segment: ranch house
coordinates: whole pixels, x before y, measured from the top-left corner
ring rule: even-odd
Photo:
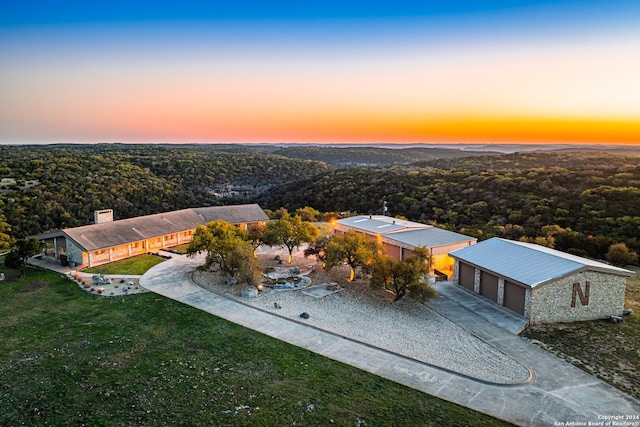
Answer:
[[[256,204],[226,206],[193,208],[113,221],[113,210],[95,211],[94,216],[94,224],[61,230],[33,236],[53,247],[43,254],[43,259],[71,266],[90,267],[145,253],[152,253],[168,248],[190,242],[197,227],[215,220],[223,220],[245,229],[250,225],[268,222],[268,215]]]

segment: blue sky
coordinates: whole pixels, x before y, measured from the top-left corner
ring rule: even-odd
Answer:
[[[244,1],[228,2],[206,1],[152,1],[144,0],[132,1],[114,0],[106,2],[78,1],[5,1],[0,6],[0,26],[47,25],[81,23],[98,23],[113,22],[130,23],[172,21],[243,20],[324,20],[341,19],[444,18],[452,16],[478,16],[498,14],[535,18],[541,16],[551,19],[572,21],[576,19],[599,20],[615,14],[619,19],[625,16],[632,22],[638,17],[628,13],[640,10],[637,1],[628,0],[534,1],[491,0],[475,1],[450,0],[446,1],[329,1],[315,2],[293,1]]]
[[[164,142],[273,141],[327,142],[376,141],[387,142],[516,141],[640,141],[640,0],[524,1],[339,1],[215,2],[193,1],[0,1],[0,142],[102,142],[115,141]]]

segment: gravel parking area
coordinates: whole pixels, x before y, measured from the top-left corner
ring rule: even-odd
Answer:
[[[381,290],[373,290],[367,283],[359,281],[343,285],[340,291],[318,298],[305,294],[300,290],[274,290],[266,288],[257,298],[243,298],[239,296],[239,285],[225,285],[225,279],[216,273],[197,272],[194,278],[201,286],[217,293],[225,295],[266,311],[320,328],[327,331],[481,380],[503,384],[520,384],[528,379],[529,371],[517,361],[429,308],[428,303],[422,304],[407,298],[393,303],[393,295]],[[311,273],[312,284],[322,283],[327,278],[318,273]],[[299,317],[304,312],[310,316],[306,319]]]

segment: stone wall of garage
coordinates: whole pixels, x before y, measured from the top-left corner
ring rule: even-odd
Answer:
[[[82,264],[83,257],[82,255],[83,251],[77,246],[75,244],[71,239],[67,239],[67,255],[68,259],[70,262],[74,262],[78,264]]]
[[[607,318],[613,315],[620,316],[624,308],[626,277],[607,273],[592,271],[584,271],[537,287],[533,287],[531,293],[529,317],[531,324],[540,323],[565,322],[600,319]],[[576,282],[586,299],[586,284],[589,283],[589,294],[587,304],[583,305],[580,298],[574,287]],[[575,307],[572,307],[572,302],[575,293]]]

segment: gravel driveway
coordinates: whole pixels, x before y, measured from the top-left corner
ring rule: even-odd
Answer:
[[[372,290],[367,283],[352,282],[346,285],[338,292],[318,298],[305,294],[300,290],[290,290],[284,291],[266,290],[256,298],[240,298],[234,286],[229,286],[215,273],[196,272],[194,279],[203,287],[263,310],[320,328],[327,331],[443,368],[485,381],[503,384],[521,384],[529,378],[529,370],[512,358],[429,308],[428,303],[422,304],[407,298],[393,303],[393,296],[382,290]],[[310,314],[308,320],[300,317],[302,312]]]

